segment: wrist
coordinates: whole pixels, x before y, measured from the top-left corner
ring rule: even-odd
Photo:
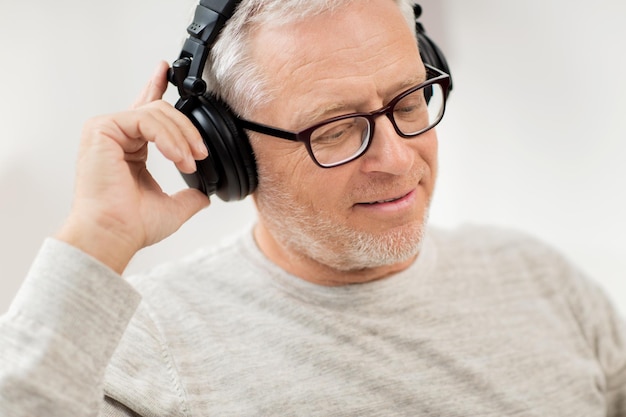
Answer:
[[[59,240],[71,245],[96,259],[116,272],[121,275],[134,255],[140,248],[129,239],[111,227],[100,225],[92,221],[82,221],[74,217],[70,217],[54,237]]]

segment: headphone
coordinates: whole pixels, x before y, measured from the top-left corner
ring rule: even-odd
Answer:
[[[234,115],[227,105],[212,95],[206,93],[206,84],[202,77],[203,70],[211,48],[221,30],[232,15],[241,0],[201,0],[196,8],[193,21],[187,28],[188,35],[178,59],[174,61],[168,73],[168,80],[177,87],[180,97],[174,107],[187,116],[199,131],[209,152],[209,156],[203,160],[196,161],[197,171],[191,174],[181,173],[188,186],[199,190],[209,196],[215,194],[224,201],[234,201],[243,199],[254,191],[257,185],[257,175],[255,158],[247,135],[238,124]],[[421,15],[421,6],[415,5],[414,10],[420,54],[423,62],[450,74],[446,60],[439,48],[427,37],[424,28],[417,20]]]

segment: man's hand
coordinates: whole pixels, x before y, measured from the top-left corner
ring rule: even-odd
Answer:
[[[57,237],[98,259],[119,273],[123,271],[130,260],[138,250],[161,240],[173,233],[194,214],[209,204],[209,199],[198,190],[186,189],[170,196],[163,192],[146,168],[148,143],[152,141],[164,156],[175,163],[178,169],[189,174],[196,170],[194,159],[204,159],[208,154],[199,132],[186,117],[172,106],[161,99],[167,87],[167,65],[164,61],[158,67],[150,82],[130,110],[91,119],[84,126],[77,165],[75,193],[71,213]]]

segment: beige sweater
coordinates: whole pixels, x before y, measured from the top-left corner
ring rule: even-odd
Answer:
[[[468,227],[453,231],[430,230],[418,259],[410,268],[390,278],[368,284],[332,288],[316,286],[285,273],[262,256],[249,232],[218,248],[201,250],[185,259],[129,279],[129,284],[85,255],[55,240],[46,241],[18,297],[0,323],[0,416],[308,416],[626,416],[626,354],[624,326],[601,291],[552,250],[525,236],[493,229]]]

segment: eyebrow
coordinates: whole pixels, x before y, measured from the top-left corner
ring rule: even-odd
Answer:
[[[314,124],[319,121],[329,118],[331,113],[336,113],[348,108],[348,104],[344,102],[336,102],[323,107],[317,107],[309,111],[305,111],[298,118],[302,125],[301,128],[306,128]]]
[[[306,128],[316,123],[324,120],[330,118],[332,113],[336,113],[349,108],[349,104],[345,102],[335,102],[325,106],[316,108],[309,111],[304,112],[297,118],[301,124],[298,128]],[[401,93],[409,88],[417,85],[423,82],[427,79],[427,72],[425,71],[414,75],[394,87],[392,91],[395,92],[394,96]]]
[[[400,88],[401,90],[405,90],[411,87],[416,86],[426,81],[427,77],[427,76],[426,72],[423,72],[405,80],[405,81],[400,84]]]

